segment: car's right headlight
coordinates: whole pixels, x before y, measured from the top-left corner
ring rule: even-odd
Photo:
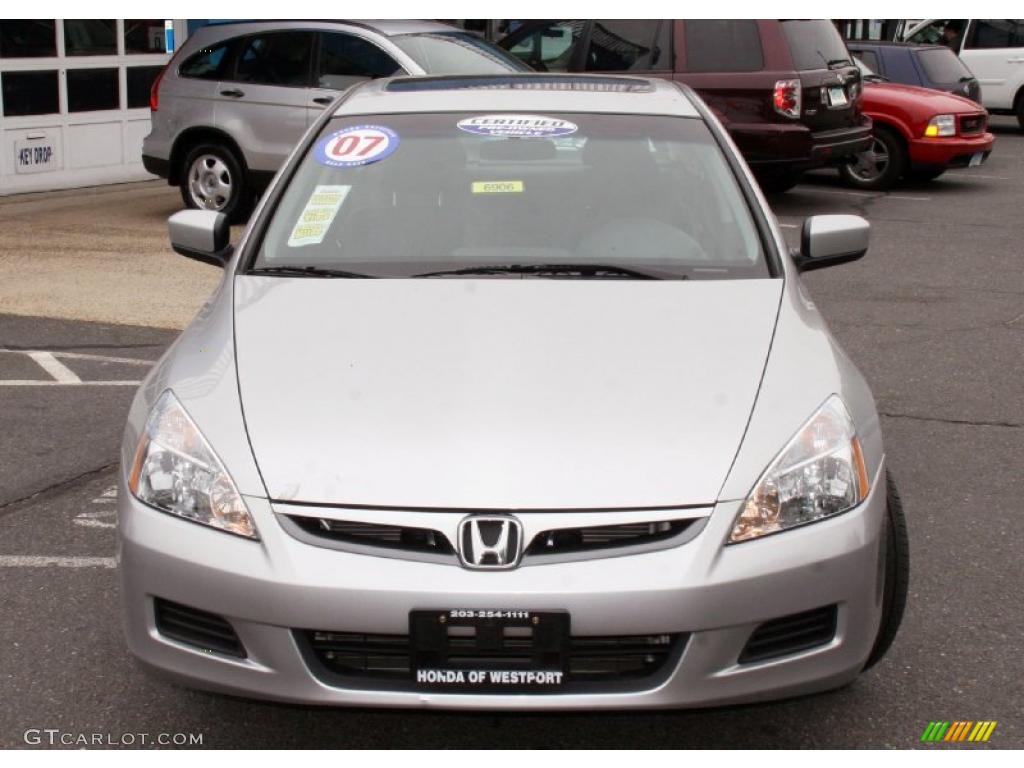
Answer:
[[[939,137],[952,136],[956,135],[956,120],[955,115],[948,114],[934,116],[926,126],[925,133],[925,137]]]
[[[137,447],[128,483],[131,493],[142,502],[159,510],[241,536],[256,539],[258,535],[250,513],[223,465],[175,396],[168,390],[161,395],[151,413]]]
[[[728,543],[732,544],[756,538],[837,515],[852,509],[866,499],[869,491],[869,480],[862,450],[851,417],[838,395],[832,395],[788,443],[765,471],[755,486],[734,524]]]

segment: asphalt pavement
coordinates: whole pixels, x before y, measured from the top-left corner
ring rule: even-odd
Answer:
[[[138,734],[201,733],[204,747],[604,748],[905,747],[960,749],[1024,747],[1024,524],[1024,216],[1024,137],[1011,121],[996,119],[998,143],[989,163],[978,169],[950,172],[934,183],[875,193],[847,191],[830,172],[817,173],[771,203],[792,243],[804,215],[844,211],[864,215],[873,224],[870,254],[857,263],[807,275],[808,287],[844,348],[869,379],[878,402],[889,461],[904,499],[912,546],[910,599],[903,627],[886,660],[841,691],[781,702],[698,711],[597,714],[488,714],[330,709],[276,705],[190,691],[143,674],[128,657],[121,635],[115,555],[113,482],[120,434],[135,385],[177,332],[148,326],[142,313],[129,326],[0,314],[0,658],[0,747],[22,747],[27,729],[50,729],[142,744]],[[998,724],[986,744],[921,744],[920,735],[932,720],[996,720]]]

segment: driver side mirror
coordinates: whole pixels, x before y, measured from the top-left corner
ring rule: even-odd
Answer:
[[[864,218],[854,215],[820,215],[807,218],[802,227],[800,249],[793,253],[794,260],[799,271],[805,272],[845,263],[859,259],[866,253],[869,244],[870,224]]]
[[[230,229],[227,216],[219,212],[203,210],[184,210],[172,215],[168,220],[169,236],[172,248],[175,252],[190,258],[223,268],[227,263],[233,251],[230,241]]]

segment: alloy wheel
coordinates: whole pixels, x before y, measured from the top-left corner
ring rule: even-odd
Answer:
[[[221,211],[229,204],[233,191],[233,187],[230,169],[223,159],[213,154],[202,154],[194,160],[189,170],[189,193],[196,207],[207,210]]]

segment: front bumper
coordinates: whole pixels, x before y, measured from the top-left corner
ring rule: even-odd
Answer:
[[[755,541],[723,547],[740,502],[719,503],[698,537],[678,547],[628,556],[530,566],[502,572],[469,571],[455,566],[378,557],[311,546],[287,535],[266,500],[246,498],[263,538],[257,543],[183,521],[141,505],[123,487],[119,494],[121,571],[126,635],[130,651],[146,666],[194,687],[285,702],[351,706],[486,709],[612,709],[708,706],[784,697],[830,689],[850,682],[862,668],[877,634],[881,605],[880,560],[886,499],[882,468],[868,500],[857,509],[833,519]],[[296,638],[296,628],[373,633],[407,633],[410,609],[467,607],[570,611],[573,635],[691,633],[684,650],[665,674],[647,689],[523,695],[435,692],[339,686],[314,673]],[[832,604],[839,605],[836,636],[824,645],[772,660],[741,665],[736,660],[755,627],[763,621]],[[249,652],[245,660],[213,653],[163,637],[156,628],[153,605],[156,596],[226,617]]]
[[[981,153],[983,163],[992,151],[996,139],[992,133],[987,132],[976,136],[959,136],[943,138],[920,138],[909,142],[909,153],[912,166],[917,167],[967,167],[973,155]]]

